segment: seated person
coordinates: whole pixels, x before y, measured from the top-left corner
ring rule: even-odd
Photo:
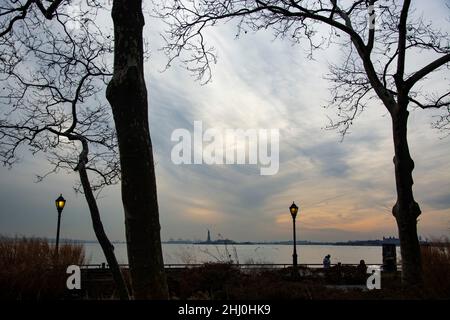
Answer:
[[[330,268],[331,264],[330,256],[331,257],[329,254],[325,256],[323,260],[323,268],[326,269]]]
[[[367,265],[366,265],[364,260],[360,260],[360,262],[358,266],[357,267],[359,273],[365,275],[367,272]]]

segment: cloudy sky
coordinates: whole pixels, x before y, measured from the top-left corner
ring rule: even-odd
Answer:
[[[297,222],[299,238],[303,240],[327,241],[378,238],[397,234],[395,221],[390,210],[395,201],[395,188],[390,117],[382,105],[375,103],[360,116],[342,143],[337,132],[323,129],[336,111],[322,107],[329,99],[329,84],[324,78],[328,63],[342,57],[342,52],[334,48],[316,53],[314,61],[307,59],[303,49],[281,40],[274,41],[271,32],[247,34],[238,39],[234,37],[236,30],[234,24],[219,27],[208,33],[208,42],[218,50],[218,63],[213,67],[213,81],[202,87],[185,69],[177,65],[162,73],[167,58],[157,49],[163,44],[160,35],[164,25],[147,16],[145,35],[152,53],[145,70],[149,96],[150,128],[157,162],[156,169],[163,240],[171,238],[199,239],[206,237],[206,230],[210,229],[213,237],[221,236],[240,241],[289,239],[291,235],[291,220],[288,208],[294,199],[301,208]],[[40,183],[34,183],[36,174],[44,173],[48,167],[42,154],[35,157],[26,156],[14,169],[0,168],[0,234],[54,237],[56,226],[55,198],[62,192],[67,200],[62,222],[62,238],[95,239],[91,226],[87,206],[82,195],[77,195],[71,190],[78,176],[70,172],[52,176]],[[174,165],[169,156],[175,143],[170,140],[173,130],[181,127],[193,131],[193,122],[201,119],[204,128],[280,129],[280,166],[277,175],[261,176],[257,165]],[[415,109],[410,115],[409,132],[410,149],[416,164],[414,192],[423,212],[419,222],[419,233],[427,238],[450,234],[450,157],[449,138],[431,128],[434,113]],[[105,189],[99,202],[106,230],[112,240],[124,240],[123,213],[118,185]],[[448,14],[444,1],[435,0],[419,10],[449,31]]]

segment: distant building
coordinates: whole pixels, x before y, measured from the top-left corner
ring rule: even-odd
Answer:
[[[394,237],[383,237],[383,243],[386,244],[391,244],[400,245],[400,240],[398,238]]]
[[[225,244],[223,245],[230,244],[236,244],[236,242],[232,240],[228,239],[222,239],[212,240],[211,237],[210,231],[208,228],[207,233],[207,237],[206,241],[195,241],[192,243],[197,244],[211,244],[218,245]],[[219,236],[220,238],[220,233]]]
[[[207,238],[206,243],[211,243],[212,241],[211,240],[210,231],[208,228],[207,234]]]

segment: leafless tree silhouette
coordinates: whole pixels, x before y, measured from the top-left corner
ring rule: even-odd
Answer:
[[[108,84],[106,94],[111,106],[115,126],[120,163],[120,176],[122,191],[122,201],[124,207],[128,257],[134,298],[141,299],[151,298],[160,299],[168,299],[168,290],[164,270],[160,234],[159,214],[153,154],[148,122],[148,109],[147,94],[143,70],[144,53],[142,31],[144,24],[141,0],[113,0],[112,15],[114,30],[114,65],[111,80]],[[64,25],[90,22],[88,15],[102,8],[104,3],[99,0],[50,0],[47,8],[41,0],[11,0],[6,4],[1,6],[0,34],[3,42],[0,46],[5,57],[13,56],[17,47],[16,42],[21,30],[27,32],[38,26],[46,26],[51,20],[65,21]],[[99,160],[91,151],[92,157],[88,168],[104,179],[116,179],[115,172],[106,170],[101,173],[92,164],[92,159]],[[59,39],[61,34],[54,33],[51,44],[57,48],[65,43]],[[92,136],[86,135],[87,142],[101,144],[96,140],[102,136],[101,130]],[[90,77],[86,77],[77,95],[90,87],[89,81]],[[73,133],[74,127],[65,128],[62,123],[57,123],[63,133]],[[92,53],[88,38],[80,47]],[[68,14],[67,9],[75,4],[78,8],[76,13]],[[50,82],[52,94],[58,96],[57,86]],[[75,125],[84,126],[72,112]],[[89,36],[97,36],[98,30],[89,30]],[[97,118],[88,128],[92,129],[99,123]],[[77,61],[68,61],[66,65],[71,66]],[[72,77],[67,72],[69,84]],[[98,21],[91,20],[93,25]],[[55,142],[47,138],[49,143]]]
[[[168,28],[165,34],[166,44],[164,49],[169,58],[168,67],[177,58],[183,60],[200,81],[207,82],[211,77],[211,64],[216,62],[215,50],[205,42],[204,31],[209,27],[234,20],[237,24],[237,37],[243,32],[271,29],[277,38],[283,38],[296,44],[303,44],[305,39],[310,57],[316,49],[336,44],[348,53],[344,63],[331,65],[328,77],[332,84],[332,104],[338,108],[338,120],[331,123],[330,128],[338,129],[344,136],[358,114],[368,106],[371,100],[382,102],[392,119],[395,154],[394,158],[397,194],[397,201],[392,211],[397,222],[401,245],[402,267],[402,280],[405,285],[420,285],[422,281],[421,259],[417,230],[417,219],[421,211],[412,194],[414,163],[410,155],[407,138],[408,109],[412,107],[444,110],[433,126],[444,130],[449,128],[450,96],[445,70],[448,69],[450,59],[449,34],[437,28],[413,11],[410,0],[401,2],[390,0],[357,0],[344,2],[335,0],[226,0],[221,1],[199,0],[186,1],[175,0],[159,3],[155,13],[166,21]],[[426,80],[431,77],[440,77],[445,85],[444,89],[426,87]],[[420,57],[424,66],[419,68],[407,58]],[[317,25],[326,25],[328,32],[324,37]]]
[[[144,56],[143,35],[144,19],[141,0],[113,0],[112,16],[114,27],[114,74],[108,85],[106,95],[111,105],[117,133],[121,167],[122,191],[122,200],[124,207],[128,254],[134,297],[138,299],[168,299],[168,289],[164,269],[160,232],[159,212],[152,143],[149,132],[147,91],[144,76]]]
[[[95,23],[98,8],[90,6],[79,12],[76,17],[58,13],[54,6],[51,24],[47,21],[49,16],[41,13],[41,7],[30,7],[33,1],[28,1],[21,17],[22,21],[13,23],[16,20],[1,20],[0,26],[4,26],[0,43],[1,60],[0,69],[0,84],[1,88],[0,101],[2,112],[0,116],[0,158],[5,166],[13,166],[19,159],[21,149],[28,148],[32,154],[45,153],[53,168],[48,173],[38,177],[39,182],[48,175],[62,170],[76,170],[81,182],[75,186],[76,191],[83,193],[89,206],[93,228],[109,265],[121,299],[128,299],[128,291],[114,253],[114,248],[104,230],[95,194],[104,187],[118,182],[120,178],[120,169],[117,146],[117,137],[112,123],[110,108],[104,103],[99,95],[103,93],[111,76],[110,63],[112,52],[112,43],[111,36],[105,35]],[[77,23],[77,29],[72,31],[69,27],[71,23]]]

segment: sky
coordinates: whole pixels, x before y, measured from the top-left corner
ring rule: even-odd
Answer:
[[[208,228],[213,238],[223,237],[239,241],[257,241],[286,240],[291,238],[292,222],[288,207],[294,200],[300,209],[297,221],[297,238],[301,240],[322,241],[339,241],[363,239],[378,239],[384,236],[397,236],[396,224],[390,210],[395,202],[395,187],[390,116],[380,103],[374,103],[359,116],[343,142],[337,131],[323,129],[337,111],[321,107],[328,103],[330,85],[324,77],[328,69],[328,62],[341,58],[343,54],[338,47],[316,52],[314,60],[307,59],[304,49],[282,40],[274,40],[270,31],[246,34],[235,40],[236,27],[233,23],[210,30],[206,39],[217,49],[218,61],[213,67],[213,77],[210,83],[201,86],[178,62],[163,72],[167,59],[159,49],[163,43],[160,34],[165,26],[159,21],[146,15],[145,36],[152,54],[144,69],[148,91],[150,130],[155,154],[162,239],[205,239]],[[20,235],[54,238],[56,231],[56,212],[54,201],[62,192],[67,201],[62,217],[61,238],[95,240],[86,203],[82,195],[75,194],[72,188],[79,178],[72,172],[60,172],[37,184],[35,176],[50,168],[43,154],[32,156],[25,152],[22,161],[11,169],[0,167],[0,234],[11,236]],[[202,121],[204,128],[280,129],[279,171],[276,175],[261,176],[257,165],[176,165],[171,160],[171,151],[176,143],[170,140],[172,132],[180,127],[193,131],[194,121]],[[410,150],[416,165],[414,172],[414,194],[423,211],[418,223],[419,234],[425,237],[438,237],[450,234],[450,157],[449,138],[430,127],[436,113],[414,109],[410,114],[409,135]],[[119,185],[105,188],[98,201],[106,231],[111,240],[124,240],[124,218]],[[444,1],[434,0],[419,8],[437,24],[449,30],[448,13]],[[414,58],[412,68],[423,61]]]

